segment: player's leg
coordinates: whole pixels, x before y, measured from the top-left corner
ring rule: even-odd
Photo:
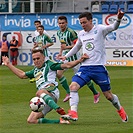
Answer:
[[[122,107],[118,98],[117,95],[113,94],[111,91],[110,82],[110,78],[109,78],[107,70],[106,71],[105,67],[101,67],[100,69],[99,67],[99,71],[101,71],[101,73],[97,72],[99,73],[95,73],[97,74],[93,76],[96,77],[95,80],[100,87],[103,93],[107,100],[109,100],[112,104],[117,110],[117,111],[119,114],[123,122],[127,122],[128,121],[128,117],[123,107]]]
[[[98,103],[99,101],[100,94],[96,89],[93,82],[91,81],[87,83],[88,88],[91,90],[94,96],[94,103]],[[80,67],[80,64],[76,65],[73,69],[75,75],[78,71]]]
[[[82,71],[81,74],[80,72],[78,76],[78,74],[73,76],[72,81],[72,83],[70,85],[70,97],[71,97],[69,101],[70,107],[70,111],[69,109],[68,114],[60,116],[64,119],[67,120],[71,120],[75,121],[78,120],[78,115],[77,110],[78,112],[78,107],[79,99],[78,90],[86,84],[85,80],[83,80],[86,76],[84,76],[84,78],[82,77]],[[89,79],[88,77],[87,79]],[[84,75],[86,74],[83,74]]]
[[[91,81],[87,83],[88,88],[91,90],[94,96],[94,103],[98,103],[99,102],[100,92],[97,91],[94,85],[93,81]]]
[[[48,119],[44,118],[46,115],[48,113],[53,109],[50,107],[46,104],[46,105],[42,112],[44,116],[43,118],[39,118],[38,121],[38,123],[48,123],[52,124],[56,123],[63,124],[69,124],[71,123],[67,120],[63,120],[62,118],[53,120],[54,119],[50,120],[52,119]],[[57,103],[57,100],[56,95],[59,95],[57,94],[51,97],[54,99],[55,103]],[[54,95],[56,93],[55,91]]]
[[[34,112],[32,111],[29,116],[27,120],[28,123],[33,124],[37,124],[38,123],[38,119],[44,117],[43,113],[41,112]]]
[[[10,50],[10,59],[12,63],[13,66],[14,64],[14,54],[12,50]]]
[[[69,100],[70,96],[70,91],[69,86],[66,79],[63,74],[64,72],[64,70],[58,70],[57,73],[57,77],[60,83],[65,90],[66,92],[66,96],[63,101],[65,102]]]
[[[34,112],[32,111],[29,116],[27,120],[28,123],[31,124],[42,124],[46,123],[49,124],[47,123],[52,124],[57,124],[55,123],[60,124],[58,123],[63,124],[69,124],[71,123],[67,120],[62,120],[61,118],[59,119],[48,119],[44,118],[44,116],[42,112]]]
[[[67,120],[62,120],[62,118],[58,119],[48,119],[44,118],[45,115],[52,110],[47,104],[42,112],[34,112],[32,111],[29,116],[27,120],[28,123],[33,124],[40,124],[45,123],[49,124],[47,123],[52,124],[56,123],[63,124],[69,124],[71,123]]]
[[[107,100],[109,100],[112,104],[117,110],[117,111],[121,118],[123,122],[127,122],[128,121],[128,117],[124,109],[120,103],[119,98],[118,99],[117,95],[114,94],[109,90],[105,91],[103,91],[103,93]],[[107,86],[103,86],[104,85],[101,86],[102,90],[105,90],[105,87],[107,88]]]
[[[62,115],[66,113],[65,112],[63,108],[59,108],[61,107],[59,105],[55,103],[54,99],[52,97],[53,95],[46,90],[44,89],[39,90],[37,91],[36,96],[43,98],[43,99],[47,105],[51,107],[52,109],[56,110],[57,113]]]
[[[1,52],[1,58],[0,65],[2,65],[3,61],[2,60],[2,56],[4,56],[4,54],[5,53]]]
[[[15,51],[14,52],[14,65],[17,65],[17,60],[18,54],[18,50],[17,50]]]

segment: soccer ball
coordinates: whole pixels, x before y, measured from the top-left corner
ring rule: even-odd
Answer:
[[[32,111],[37,112],[41,112],[44,108],[46,104],[45,103],[43,99],[38,97],[33,97],[30,101],[30,107]]]

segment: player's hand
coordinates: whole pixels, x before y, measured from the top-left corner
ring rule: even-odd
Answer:
[[[80,59],[80,62],[82,62],[87,59],[89,58],[89,57],[86,53],[82,55]]]
[[[56,57],[57,60],[60,60],[60,58],[62,55],[63,54],[58,54]]]
[[[118,19],[122,19],[122,17],[123,17],[125,13],[123,12],[119,9],[118,10],[117,17]]]
[[[34,43],[34,47],[32,48],[34,48],[38,47],[38,43]]]
[[[2,60],[5,66],[6,65],[7,66],[10,62],[8,57],[6,56],[2,56]]]
[[[60,55],[59,60],[65,61],[66,59],[66,57],[65,56],[61,56]]]
[[[66,44],[61,44],[61,49],[63,50],[67,49],[67,48]]]

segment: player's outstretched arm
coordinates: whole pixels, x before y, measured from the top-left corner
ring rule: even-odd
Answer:
[[[8,57],[7,56],[3,56],[2,58],[4,65],[8,67],[12,72],[20,78],[23,79],[28,78],[25,74],[25,72],[17,68],[11,64]]]
[[[85,55],[82,55],[80,59],[73,61],[62,64],[61,67],[62,69],[71,68],[84,61],[84,60],[89,58],[87,54],[83,54]]]

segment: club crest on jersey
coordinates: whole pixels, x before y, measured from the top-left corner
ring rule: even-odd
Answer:
[[[89,42],[90,43],[87,43],[85,47],[86,49],[86,50],[90,51],[94,49],[94,47],[93,43]]]
[[[97,34],[97,30],[96,31],[95,29],[94,34]]]

